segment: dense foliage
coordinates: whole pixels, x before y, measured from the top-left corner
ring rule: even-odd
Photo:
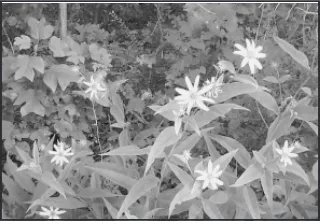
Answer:
[[[11,4],[2,4],[2,200],[3,218],[28,219],[50,218],[75,219],[272,219],[318,219],[318,193],[318,53],[318,3],[211,3],[115,4],[109,3],[93,4],[67,3],[67,36],[61,34],[63,21],[60,17],[59,3],[35,3]]]

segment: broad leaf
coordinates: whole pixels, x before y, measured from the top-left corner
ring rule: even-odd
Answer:
[[[253,219],[259,219],[261,218],[260,213],[260,211],[257,198],[255,193],[254,192],[250,187],[244,186],[243,189],[243,196],[245,200],[246,204]]]
[[[134,145],[126,145],[128,146],[119,147],[121,148],[114,149],[106,153],[101,154],[101,156],[110,155],[117,155],[121,156],[128,155],[139,155],[148,154],[143,149],[141,150],[138,146]]]
[[[318,120],[319,115],[319,111],[318,107],[312,107],[303,105],[299,105],[294,108],[295,113],[296,111],[297,113],[296,118],[297,116],[297,118],[308,122]]]
[[[153,163],[156,158],[163,152],[166,147],[171,145],[178,141],[181,137],[181,134],[177,135],[176,136],[175,130],[173,126],[169,127],[168,127],[163,130],[156,139],[152,147],[148,156],[148,157],[146,166],[144,174],[145,172],[145,175]]]
[[[28,78],[31,82],[33,82],[35,74],[34,69],[38,71],[42,74],[44,73],[44,62],[42,58],[40,57],[24,55],[18,55],[15,63],[12,68],[16,68],[15,77],[14,75],[15,81],[24,77]]]
[[[141,197],[148,193],[154,188],[156,187],[159,181],[159,179],[153,176],[144,176],[135,183],[135,184],[130,190],[128,194],[125,198],[118,212],[117,217],[120,218],[120,217],[124,211],[125,211],[134,203]]]
[[[31,89],[27,89],[29,90],[22,90],[19,94],[14,103],[14,105],[21,105],[22,103],[26,103],[25,105],[21,107],[20,111],[22,116],[24,116],[32,112],[33,112],[41,116],[44,116],[45,114],[45,109],[43,105],[41,103],[39,98],[40,98],[43,93],[41,92],[35,92],[35,90]]]
[[[234,80],[244,83],[253,85],[255,88],[259,88],[259,86],[257,82],[252,76],[239,74],[234,76]]]
[[[279,81],[275,76],[268,76],[263,79],[263,80],[268,82],[276,84],[280,82]]]
[[[49,45],[49,49],[53,52],[53,56],[56,57],[64,57],[68,54],[67,53],[69,50],[67,43],[63,41],[55,36],[54,36],[50,38]]]
[[[306,182],[308,186],[310,186],[310,182],[308,177],[304,170],[303,169],[297,162],[293,160],[292,163],[292,165],[287,166],[287,172],[293,173],[293,174],[297,175],[297,176],[302,178]]]
[[[221,145],[226,148],[229,152],[239,149],[235,156],[236,160],[246,169],[249,165],[251,160],[250,154],[249,153],[244,146],[237,141],[231,138],[219,135],[207,135],[211,138],[216,141]]]
[[[71,82],[75,82],[79,80],[80,76],[79,74],[74,71],[68,66],[64,64],[59,64],[61,65],[54,65],[49,68],[45,73],[43,80],[46,85],[55,93],[57,86],[58,82],[63,92]]]
[[[222,204],[226,203],[229,199],[229,198],[228,194],[224,191],[217,191],[209,198],[209,202],[210,201],[215,204]]]
[[[264,172],[262,168],[253,164],[251,164],[243,173],[237,180],[235,183],[236,184],[230,185],[233,187],[237,187],[242,186],[253,181],[254,180],[261,178],[264,174]]]
[[[54,27],[50,25],[45,25],[46,22],[44,18],[43,18],[39,21],[36,19],[32,17],[29,17],[28,22],[27,21],[29,28],[30,26],[30,33],[33,38],[37,40],[48,39],[52,34],[54,30]]]
[[[31,40],[28,36],[24,35],[19,36],[21,37],[15,37],[14,45],[18,46],[19,48],[19,50],[28,49],[31,47]]]
[[[5,139],[10,139],[11,137],[12,131],[14,130],[14,126],[11,122],[4,120],[2,120],[2,140]]]
[[[276,36],[274,36],[274,39],[275,41],[282,49],[284,51],[288,54],[297,62],[301,65],[309,70],[310,70],[309,62],[307,56],[302,52],[298,50],[292,45],[286,41]]]
[[[14,180],[9,177],[4,173],[2,173],[2,182],[4,186],[4,189],[6,189],[9,195],[9,198],[11,201],[13,205],[15,201],[16,202],[21,205],[24,201],[28,200],[30,196],[21,188],[16,184]]]
[[[16,58],[11,56],[7,56],[9,57],[2,57],[2,83],[6,82],[11,76],[15,71],[14,66],[11,66],[16,64]]]

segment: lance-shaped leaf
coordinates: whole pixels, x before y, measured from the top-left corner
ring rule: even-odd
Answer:
[[[210,201],[215,204],[222,204],[226,203],[229,199],[229,198],[228,194],[224,191],[217,191],[209,198],[209,202]]]
[[[66,196],[64,190],[53,174],[52,172],[46,171],[42,174],[41,179],[41,181],[46,184],[50,187],[57,191],[66,199]]]
[[[275,114],[279,114],[279,108],[276,101],[274,97],[273,97],[268,93],[263,91],[260,91],[256,92],[247,94],[256,100],[264,107],[269,110],[273,111]]]
[[[301,65],[309,70],[310,70],[309,62],[307,56],[302,52],[298,50],[292,45],[286,41],[276,36],[274,36],[274,39],[275,41],[282,49],[284,51],[288,54],[297,62]]]
[[[28,154],[18,147],[16,145],[16,149],[21,158],[25,161],[24,162],[17,170],[18,171],[26,170],[30,170],[36,173],[41,174],[42,172],[41,165],[40,167],[39,152],[38,147],[36,142],[34,142],[33,147],[32,153],[33,157],[31,159]]]
[[[156,139],[152,147],[148,156],[148,157],[146,166],[144,174],[145,172],[145,175],[153,163],[156,158],[160,156],[166,147],[171,145],[178,141],[181,137],[181,134],[177,135],[176,136],[175,130],[173,126],[169,127],[168,127],[163,130]]]
[[[221,156],[216,160],[213,163],[213,167],[216,167],[216,165],[220,164],[220,170],[225,170],[228,165],[233,157],[235,157],[237,153],[239,150],[240,149],[236,149],[232,151],[229,151],[231,152],[225,154]]]
[[[117,209],[113,207],[111,203],[103,197],[104,198],[102,198],[107,209],[109,213],[112,217],[112,219],[117,219]]]
[[[209,137],[216,141],[230,152],[234,150],[239,149],[235,156],[235,157],[238,162],[242,166],[246,169],[249,166],[251,159],[250,155],[244,146],[234,139],[227,137],[219,135],[209,135]]]
[[[151,191],[154,187],[156,187],[159,181],[159,179],[153,176],[144,176],[135,183],[135,184],[130,190],[128,194],[125,198],[118,212],[117,217],[117,218],[121,218],[120,217],[124,211],[125,211],[134,203],[141,197],[145,195]]]
[[[268,132],[266,140],[266,143],[268,143],[274,139],[277,139],[285,134],[289,129],[295,119],[293,115],[292,118],[291,118],[289,114],[285,113],[282,115],[278,115],[275,119],[273,123],[269,126]]]
[[[184,186],[192,186],[193,182],[193,178],[187,173],[183,170],[182,169],[175,165],[170,162],[166,163],[168,164],[170,168],[174,173],[180,181]]]
[[[313,130],[318,137],[319,135],[319,130],[318,126],[311,122],[306,122]]]
[[[293,160],[292,163],[292,165],[287,166],[287,172],[293,173],[294,175],[298,175],[297,176],[302,178],[306,182],[308,186],[310,186],[310,182],[308,177],[304,170],[303,169],[297,162]]]
[[[50,206],[63,209],[75,209],[88,207],[88,206],[78,199],[73,197],[69,197],[66,199],[62,197],[51,197],[40,204],[43,206]]]
[[[233,187],[237,187],[242,186],[253,181],[254,180],[261,178],[264,174],[263,169],[260,167],[253,164],[251,164],[243,173],[237,180],[235,183],[236,184],[230,185]]]
[[[251,76],[247,75],[237,74],[239,75],[235,75],[233,78],[234,80],[244,83],[253,85],[255,88],[259,88],[258,82]]]
[[[318,107],[312,107],[304,105],[299,105],[295,107],[294,110],[297,114],[296,117],[299,119],[303,120],[307,122],[318,120],[319,115],[319,111]]]
[[[94,171],[108,179],[121,186],[129,190],[130,189],[131,189],[134,184],[138,181],[120,172],[119,170],[113,169],[113,167],[109,167],[109,169],[99,167],[89,166],[84,166]]]
[[[134,145],[129,145],[121,147],[112,150],[106,153],[100,154],[101,156],[105,156],[110,155],[108,156],[115,155],[120,156],[137,155],[141,155],[148,154],[147,152],[151,151],[150,150],[146,151],[148,150],[140,149],[138,146]]]
[[[273,173],[268,170],[264,170],[264,174],[261,178],[261,182],[263,189],[265,195],[269,206],[271,207],[269,208],[273,208]]]
[[[202,202],[203,208],[205,212],[209,217],[211,219],[224,219],[224,218],[218,208],[217,205],[210,201],[211,200],[206,199],[202,199]]]
[[[252,189],[250,187],[244,186],[243,189],[243,194],[246,204],[251,215],[253,219],[260,219],[260,211],[258,201],[256,195]]]

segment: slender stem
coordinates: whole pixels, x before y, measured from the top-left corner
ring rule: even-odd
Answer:
[[[278,77],[279,90],[280,96],[280,104],[282,101],[282,95],[281,84],[279,80],[280,79],[280,75],[277,67],[276,70]]]
[[[11,41],[6,30],[4,26],[4,21],[2,24],[2,28],[4,32],[4,33],[6,36],[11,48],[11,50],[14,56],[14,54],[15,54],[13,46]]]
[[[200,4],[198,3],[196,4],[206,11],[214,15],[215,15],[217,14],[207,9]]]
[[[102,148],[100,142],[99,135],[99,131],[97,118],[95,109],[94,105],[94,101],[93,100],[92,105],[93,111],[95,119],[96,130],[97,134],[97,139],[99,144],[100,152],[101,153],[102,152]]]
[[[258,111],[263,121],[267,128],[269,128],[269,127],[264,118],[262,114],[258,103],[257,100],[255,100]]]
[[[255,39],[255,43],[257,40],[259,31],[263,16],[263,11],[264,11],[262,8],[260,20],[258,26]],[[263,7],[264,9],[264,4]]]

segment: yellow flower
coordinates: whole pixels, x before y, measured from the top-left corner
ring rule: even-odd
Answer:
[[[85,92],[86,93],[90,93],[90,99],[93,100],[94,98],[99,99],[98,94],[99,92],[103,92],[107,90],[106,89],[100,82],[100,79],[96,79],[95,81],[93,76],[91,76],[91,82],[84,82],[86,81],[82,82],[89,87]]]
[[[295,148],[294,144],[293,146],[292,144],[289,148],[288,141],[285,141],[283,146],[281,150],[278,145],[275,149],[275,150],[281,157],[281,158],[280,162],[284,163],[285,168],[288,164],[291,165],[292,165],[292,161],[291,158],[294,158],[298,156],[296,153],[292,153],[292,152]]]
[[[246,41],[246,48],[239,44],[238,44],[233,45],[240,50],[239,51],[235,51],[232,53],[240,55],[244,57],[243,61],[242,59],[241,67],[243,67],[247,64],[249,64],[251,74],[254,74],[255,72],[255,67],[259,68],[257,69],[262,69],[262,66],[258,59],[259,58],[265,58],[266,56],[266,54],[261,52],[263,49],[263,47],[261,46],[256,47],[255,43],[252,39],[251,43],[247,38]]]
[[[44,216],[48,216],[48,219],[60,219],[59,215],[60,215],[66,212],[65,210],[60,210],[59,212],[59,208],[54,208],[51,206],[50,205],[49,209],[45,208],[46,207],[42,207],[40,208],[44,211],[39,212],[39,215]]]
[[[55,144],[54,147],[56,150],[57,151],[49,151],[49,154],[55,155],[54,156],[51,161],[52,163],[55,162],[57,166],[58,164],[63,167],[64,162],[69,163],[69,160],[65,157],[67,156],[71,156],[75,154],[72,151],[71,153],[72,148],[69,148],[65,150],[65,144],[62,142],[58,142],[56,146]]]
[[[202,188],[203,189],[207,188],[210,184],[210,188],[213,190],[214,190],[218,189],[218,185],[223,185],[224,183],[218,178],[222,175],[223,171],[219,169],[221,168],[220,167],[219,163],[214,169],[212,163],[210,159],[208,162],[208,169],[206,170],[196,170],[195,172],[201,175],[202,176],[197,177],[196,181],[197,180],[201,180],[204,181]]]
[[[186,75],[185,80],[185,81],[188,88],[188,90],[187,90],[180,88],[176,88],[175,90],[180,94],[182,95],[175,97],[175,100],[179,103],[177,104],[186,105],[187,107],[187,114],[189,115],[193,107],[197,107],[203,110],[208,111],[209,109],[204,103],[204,101],[211,103],[215,103],[213,100],[208,98],[202,95],[204,94],[211,90],[213,86],[212,84],[205,86],[199,90],[198,87],[200,78],[199,74],[196,78],[193,86],[190,80]]]

